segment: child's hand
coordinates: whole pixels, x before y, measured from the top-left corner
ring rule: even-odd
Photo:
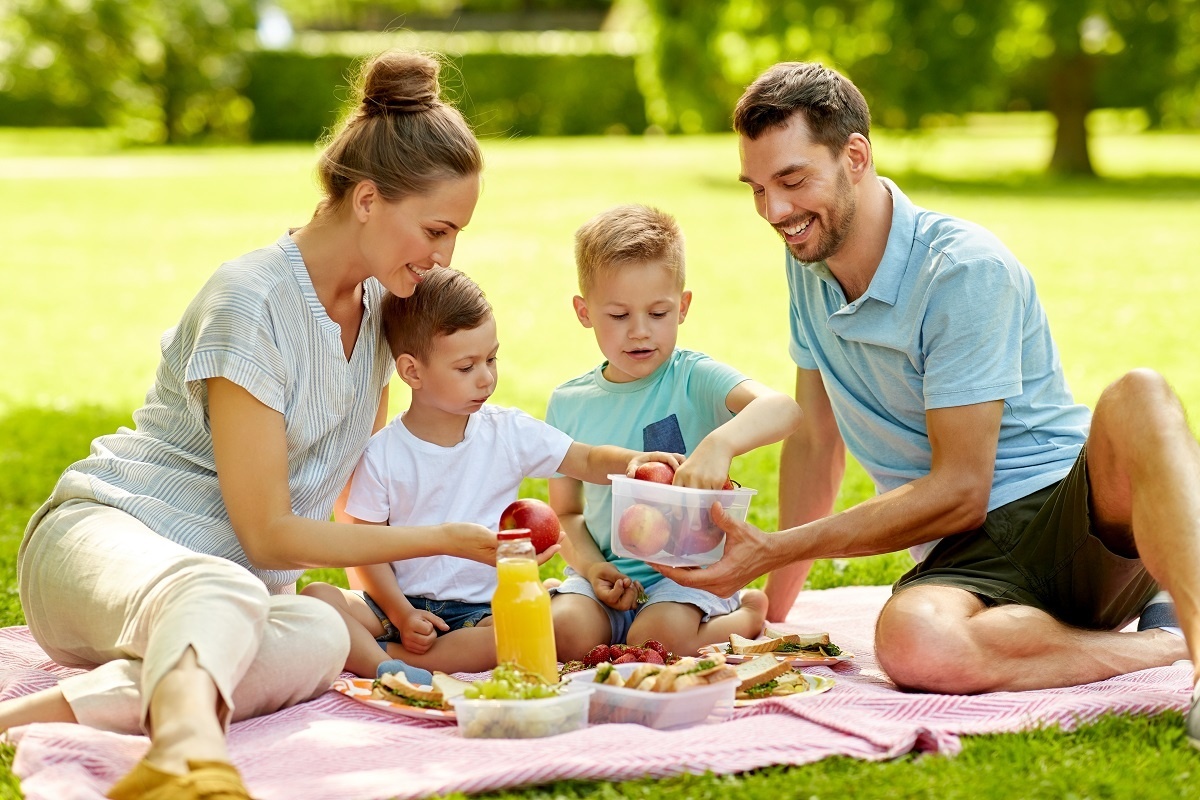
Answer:
[[[633,478],[638,467],[644,464],[654,462],[660,462],[668,464],[673,470],[677,470],[684,461],[684,457],[679,454],[665,452],[653,451],[652,452],[638,453],[631,459],[627,467],[626,472],[627,477]]]
[[[697,446],[692,455],[685,460],[675,473],[673,485],[712,490],[721,489],[729,477],[729,470],[732,459],[732,454],[724,452],[707,438]]]
[[[437,630],[448,631],[450,627],[438,616],[429,611],[415,609],[402,619],[399,626],[402,643],[405,649],[415,654],[426,653],[437,638]]]
[[[608,562],[603,562],[590,569],[588,577],[594,592],[599,600],[615,610],[621,611],[630,610],[636,607],[638,597],[641,591],[640,584],[630,579]]]

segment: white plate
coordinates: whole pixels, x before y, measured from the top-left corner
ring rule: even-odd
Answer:
[[[833,679],[820,675],[805,673],[800,673],[807,686],[807,690],[797,691],[788,695],[770,695],[758,698],[735,699],[734,707],[742,707],[769,699],[787,699],[808,697],[823,693],[831,689],[835,683]]]
[[[355,700],[375,708],[403,716],[425,719],[453,721],[457,718],[453,710],[432,709],[418,707],[372,697],[372,680],[361,678],[346,679],[338,678],[332,685],[333,689]],[[422,689],[429,689],[429,686],[421,686]]]
[[[843,651],[839,656],[824,656],[817,653],[802,652],[781,654],[769,653],[781,661],[786,661],[794,667],[831,665],[854,659],[854,654]],[[734,665],[759,657],[763,653],[749,654],[729,654],[730,645],[726,642],[703,646],[699,653],[720,653],[725,655],[727,663]]]

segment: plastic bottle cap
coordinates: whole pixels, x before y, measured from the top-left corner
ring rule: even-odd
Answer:
[[[511,529],[498,532],[497,537],[499,541],[513,541],[523,539],[531,539],[532,531],[526,528],[520,528],[516,529]]]

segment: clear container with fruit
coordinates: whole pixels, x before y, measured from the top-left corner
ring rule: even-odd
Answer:
[[[725,534],[711,519],[712,503],[719,503],[731,517],[744,522],[755,490],[739,487],[730,489],[706,490],[630,478],[624,475],[609,475],[612,485],[612,526],[611,547],[614,554],[670,566],[703,566],[717,562],[723,553]]]
[[[546,683],[537,675],[508,664],[498,665],[488,680],[476,682],[461,695],[450,700],[454,708],[460,734],[468,738],[537,738],[556,735],[584,728],[588,723],[589,700],[594,688],[585,684]]]

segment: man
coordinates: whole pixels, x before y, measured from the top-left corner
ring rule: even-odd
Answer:
[[[753,189],[757,210],[785,239],[791,300],[791,355],[797,364],[796,397],[805,415],[800,429],[784,443],[780,479],[780,533],[771,535],[719,515],[728,537],[723,561],[704,570],[662,569],[670,579],[726,595],[768,571],[769,620],[781,620],[792,606],[814,558],[862,556],[911,548],[918,565],[899,580],[877,623],[877,653],[884,670],[902,687],[933,692],[966,693],[1073,685],[1188,658],[1184,637],[1200,643],[1200,448],[1189,430],[1181,404],[1159,374],[1137,369],[1105,389],[1092,414],[1072,401],[1032,278],[998,239],[976,225],[915,207],[896,185],[874,173],[867,103],[850,80],[817,64],[785,63],[768,70],[746,90],[735,111],[744,182]],[[878,496],[831,517],[847,449],[863,464],[877,485]],[[1174,596],[1178,618],[1141,632],[1120,633],[1162,586]],[[1200,747],[1200,714],[1194,699],[1187,731]]]

